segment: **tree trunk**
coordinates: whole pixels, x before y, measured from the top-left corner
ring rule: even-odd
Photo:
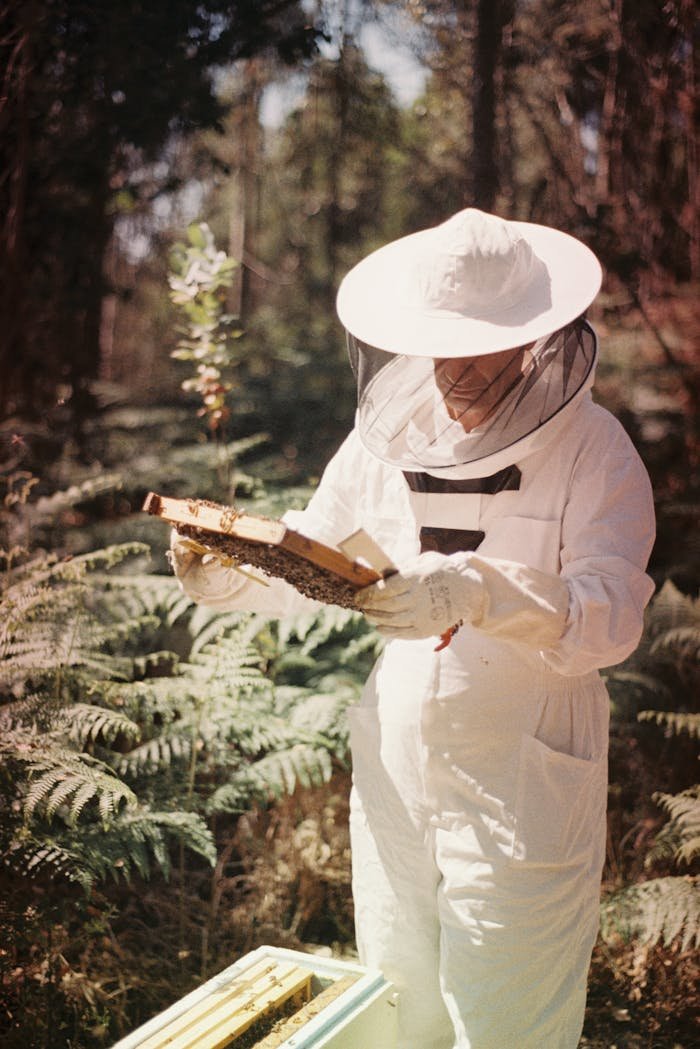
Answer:
[[[472,157],[471,204],[486,211],[493,210],[499,184],[496,117],[497,109],[496,84],[501,52],[504,13],[502,0],[478,0],[476,36],[474,46],[474,76],[472,93],[473,147]]]
[[[30,143],[30,127],[28,113],[28,97],[32,71],[31,48],[31,32],[32,4],[13,11],[11,3],[0,8],[0,28],[3,38],[5,58],[0,103],[0,132],[8,147],[5,162],[7,166],[0,181],[5,187],[0,199],[2,219],[0,226],[0,261],[3,277],[0,288],[0,413],[12,414],[30,398],[26,389],[28,378],[18,366],[24,357],[22,344],[24,309],[25,247],[22,232],[23,228]]]

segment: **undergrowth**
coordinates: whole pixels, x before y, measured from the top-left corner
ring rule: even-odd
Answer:
[[[243,614],[219,614],[191,606],[172,577],[152,573],[144,544],[129,543],[61,559],[17,541],[33,486],[23,482],[23,499],[5,503],[4,571],[0,577],[0,931],[0,1031],[3,1046],[90,1046],[120,1035],[224,964],[255,936],[250,912],[239,930],[221,912],[240,915],[272,870],[271,887],[280,879],[279,869],[254,848],[258,832],[267,842],[285,802],[322,788],[349,767],[344,709],[354,699],[377,650],[377,638],[359,615],[335,608],[282,624]],[[290,913],[288,923],[292,939],[314,918]],[[276,897],[273,908],[280,929],[285,923]],[[339,922],[351,937],[346,914]]]
[[[356,697],[378,651],[378,638],[359,616],[338,608],[290,621],[194,609],[165,570],[164,550],[124,540],[135,528],[135,517],[117,514],[109,529],[90,531],[90,514],[114,505],[115,478],[93,477],[54,492],[17,469],[5,479],[0,606],[0,1037],[4,1049],[99,1049],[129,1031],[261,942],[351,954],[354,949],[347,812],[350,775],[345,709]],[[631,660],[605,674],[612,701],[609,837],[599,938],[591,971],[589,1005],[582,1045],[592,1049],[691,1048],[697,979],[698,913],[698,602],[668,581],[651,604],[641,645]],[[291,489],[267,492],[257,481],[247,491],[271,514],[301,495]],[[75,522],[81,540],[56,552],[55,539],[67,522]],[[89,535],[109,534],[121,540],[95,549]]]

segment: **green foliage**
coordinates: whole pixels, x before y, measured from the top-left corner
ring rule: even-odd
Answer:
[[[109,600],[110,590],[100,583],[126,559],[144,553],[140,544],[127,544],[60,561],[43,554],[7,570],[0,579],[0,720],[3,730],[0,742],[0,794],[3,811],[13,814],[0,825],[0,837],[8,865],[30,878],[49,870],[88,886],[108,872],[129,875],[134,868],[143,874],[148,868],[148,849],[162,870],[166,870],[165,834],[180,838],[199,853],[208,838],[208,857],[213,863],[212,838],[201,819],[177,821],[148,810],[116,769],[118,749],[138,740],[142,729],[125,713],[91,701],[105,683],[131,679],[137,666],[131,651],[158,625],[157,600],[132,600],[131,615],[125,613],[125,602]],[[142,594],[140,577],[123,576],[116,594],[131,586],[132,594]],[[111,841],[118,850],[114,866],[110,867]]]
[[[377,638],[359,615],[332,608],[280,624],[262,617],[214,612],[200,606],[188,621],[192,639],[189,661],[179,663],[173,677],[97,686],[103,703],[115,705],[142,728],[138,743],[124,750],[116,764],[121,775],[155,804],[172,791],[174,782],[188,781],[187,805],[205,814],[243,812],[256,802],[263,804],[301,788],[329,781],[335,761],[347,761],[347,730],[344,716],[347,705],[357,698],[366,669],[363,661],[350,662],[353,645],[369,634],[376,652]],[[345,656],[345,669],[331,675],[330,669],[342,664]]]
[[[664,711],[668,713],[670,723],[675,718],[690,725],[697,715],[693,713],[700,690],[700,599],[682,593],[671,580],[666,580],[646,610],[644,631],[637,650],[623,665],[605,673],[606,679],[613,703],[613,715],[623,719],[641,717],[645,720],[664,721]],[[640,713],[653,704],[655,713]]]
[[[622,726],[628,718],[631,730],[633,721],[663,730],[670,752],[669,764],[674,761],[674,748],[682,754],[683,740],[697,739],[700,732],[700,712],[698,706],[700,675],[700,601],[679,591],[671,581],[666,581],[648,608],[644,633],[637,651],[623,667],[609,673],[608,682],[614,701],[614,714]],[[603,905],[601,927],[603,936],[609,940],[616,935],[648,944],[680,942],[682,950],[700,945],[700,885],[691,868],[700,855],[700,785],[693,783],[676,792],[655,790],[651,798],[669,817],[652,841],[644,858],[643,871],[648,872],[662,865],[668,869],[690,867],[691,873],[670,873],[627,885],[608,896]],[[650,709],[649,702],[659,705]]]
[[[640,721],[647,721],[654,722],[658,725],[665,728],[670,735],[677,735],[685,733],[694,738],[700,738],[700,712],[684,712],[664,710],[641,710],[638,716]]]
[[[223,374],[230,370],[235,360],[232,341],[242,334],[232,326],[237,319],[225,312],[225,291],[231,287],[238,263],[216,247],[212,231],[204,222],[190,225],[188,232],[188,244],[176,243],[171,254],[169,282],[171,300],[184,316],[186,322],[185,335],[171,355],[175,359],[194,363],[195,375],[182,381],[183,390],[199,394],[203,403],[198,414],[206,417],[210,430],[217,431],[225,424],[231,414],[226,399],[234,384]]]
[[[661,792],[655,794],[654,799],[668,814],[670,818],[662,833],[657,840],[657,848],[660,840],[673,843],[675,860],[680,863],[690,864],[700,856],[700,784],[696,784],[678,794],[671,795]]]
[[[682,949],[700,946],[700,880],[696,877],[663,877],[650,880],[630,887],[608,898],[602,907],[601,930],[605,939],[617,935],[629,939],[634,938],[643,943],[653,944],[660,941],[669,946],[676,938],[680,938]]]
[[[104,906],[111,895],[133,907],[144,894],[166,909],[159,917],[172,939],[158,965],[180,970],[194,940],[206,972],[218,934],[219,885],[239,884],[226,876],[239,822],[262,820],[280,804],[296,805],[301,792],[321,791],[339,769],[347,770],[346,707],[356,699],[378,641],[362,617],[333,607],[281,624],[266,618],[192,607],[172,576],[149,574],[145,545],[131,541],[71,557],[28,552],[34,525],[51,527],[51,514],[32,516],[34,488],[29,474],[17,481],[10,511],[25,542],[6,561],[0,584],[0,888],[5,953],[0,953],[0,974],[10,1005],[0,1007],[0,1032],[11,1013],[35,1024],[44,983],[34,982],[33,972],[45,971],[61,1022],[75,1009],[77,1030],[94,1022],[99,1000],[106,1031],[115,1007],[79,944],[94,952],[110,927]],[[278,874],[256,842],[265,876],[273,888]],[[139,989],[120,985],[115,991],[122,1010]],[[71,509],[73,496],[59,494],[45,505]],[[65,929],[71,948],[54,944],[57,929]],[[12,1022],[20,1045],[23,1020]],[[230,903],[247,906],[243,894]],[[161,994],[172,997],[170,982]]]
[[[400,113],[382,76],[370,68],[358,45],[346,36],[338,43],[338,59],[319,58],[309,70],[305,95],[258,156],[237,161],[263,171],[257,223],[249,236],[269,278],[263,284],[249,273],[244,345],[250,346],[241,376],[246,396],[259,412],[259,426],[272,436],[277,447],[307,453],[310,446],[319,464],[352,423],[355,399],[353,377],[347,362],[344,335],[335,315],[334,298],[342,275],[362,254],[383,241],[388,216],[396,205],[397,185],[390,159],[400,140]],[[207,213],[228,223],[231,215],[226,184],[209,199]]]
[[[0,8],[0,61],[7,74],[4,86],[4,126],[8,148],[3,153],[0,199],[2,268],[7,276],[0,290],[3,316],[9,319],[0,348],[0,384],[11,401],[0,408],[11,416],[17,403],[35,412],[55,403],[57,386],[68,383],[67,405],[80,419],[92,405],[85,385],[97,374],[99,314],[109,280],[103,264],[110,237],[120,216],[136,214],[150,201],[178,188],[181,174],[176,159],[181,138],[197,128],[218,126],[222,113],[212,72],[228,63],[267,52],[293,62],[312,52],[317,32],[296,0],[157,0],[148,3],[70,0],[38,5],[21,0]]]
[[[192,608],[173,578],[124,570],[127,560],[144,557],[144,545],[132,542],[61,560],[41,554],[7,568],[0,584],[0,721],[2,727],[0,780],[5,810],[14,814],[0,830],[12,868],[33,876],[50,868],[86,886],[109,875],[146,874],[150,856],[164,874],[171,868],[165,841],[178,835],[188,847],[214,862],[213,839],[204,819],[218,812],[238,813],[304,787],[328,782],[335,761],[346,761],[345,707],[355,698],[377,640],[359,615],[331,608],[283,625],[259,618]],[[184,631],[188,640],[180,657],[168,644]]]

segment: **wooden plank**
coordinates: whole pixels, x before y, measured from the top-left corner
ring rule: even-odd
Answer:
[[[173,1049],[222,1049],[232,1043],[235,1047],[235,1039],[275,1010],[279,1009],[296,996],[300,996],[302,1001],[308,1001],[311,995],[311,973],[307,970],[294,968],[284,976],[275,979],[274,984],[246,996],[233,1015],[220,1010],[211,1018],[215,1023],[201,1025],[190,1032],[191,1037],[180,1046],[174,1046]]]
[[[173,1020],[164,1028],[149,1037],[139,1044],[139,1049],[158,1049],[162,1046],[171,1044],[168,1040],[183,1029],[189,1024],[195,1022],[220,1004],[233,1000],[255,986],[258,981],[276,970],[278,962],[267,960],[262,960],[249,968],[222,987],[218,988]]]
[[[377,581],[382,576],[376,570],[351,559],[343,552],[286,527],[283,522],[227,507],[196,500],[176,499],[149,492],[142,509],[172,524],[198,529],[222,537],[275,546],[294,557],[303,559],[313,566],[336,576],[357,589]],[[200,541],[207,543],[204,534]]]
[[[177,499],[150,492],[146,498],[143,509],[150,514],[175,524],[184,524],[221,534],[258,542],[272,543],[278,545],[282,542],[287,529],[283,522],[237,510],[233,508],[198,500],[189,500]]]
[[[311,994],[311,971],[289,963],[263,962],[233,980],[227,986],[212,993],[139,1045],[138,1049],[221,1049],[276,1007],[279,1008],[296,995],[301,994],[304,1001],[308,1001]]]

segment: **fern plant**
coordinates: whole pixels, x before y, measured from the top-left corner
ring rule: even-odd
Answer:
[[[672,872],[627,885],[607,898],[603,904],[601,929],[605,938],[620,934],[647,944],[680,942],[682,949],[700,946],[700,879],[696,871],[700,855],[700,784],[692,783],[678,792],[654,791],[651,799],[669,817],[645,856],[643,870],[648,873],[661,864],[672,867]],[[700,712],[697,708],[700,691],[700,601],[681,592],[668,580],[649,607],[644,635],[637,651],[625,667],[611,674],[608,682],[617,698],[627,690],[626,710],[636,710],[636,721],[662,731],[671,750],[682,745],[680,741],[697,739],[700,734]],[[650,698],[659,707],[639,709]]]
[[[358,633],[359,617],[333,608],[281,628],[257,617],[217,615],[198,608],[189,623],[192,642],[188,661],[165,648],[142,654],[145,636],[155,643],[191,611],[173,579],[110,572],[125,558],[145,552],[137,543],[84,555],[64,563],[41,557],[6,573],[0,604],[0,684],[5,702],[0,709],[3,738],[0,748],[5,784],[22,802],[16,820],[4,825],[6,858],[15,870],[37,871],[53,860],[64,877],[74,861],[73,877],[85,885],[108,874],[106,857],[114,855],[114,873],[146,872],[145,848],[165,872],[164,836],[175,834],[211,862],[216,854],[204,818],[220,812],[236,813],[306,785],[317,785],[330,779],[333,761],[346,759],[343,710],[357,695],[361,671],[329,671],[343,661],[331,653],[342,645],[346,658],[353,649],[347,634]],[[355,649],[377,643],[364,627],[365,640],[355,637]],[[171,818],[174,806],[188,817],[179,823]]]
[[[64,561],[42,555],[7,570],[0,581],[0,790],[5,817],[0,828],[4,861],[17,875],[36,875],[52,866],[61,875],[89,887],[94,878],[149,870],[148,855],[165,871],[167,837],[178,837],[213,863],[216,855],[212,838],[203,820],[173,820],[169,810],[155,811],[141,801],[117,771],[115,750],[140,737],[141,728],[123,712],[94,703],[95,683],[128,680],[135,674],[135,659],[128,651],[160,623],[153,611],[143,606],[124,616],[124,602],[108,604],[99,583],[100,573],[113,570],[127,558],[147,552],[139,544],[127,544]]]
[[[281,624],[263,617],[230,613],[216,613],[202,607],[195,610],[188,623],[192,639],[189,659],[178,663],[172,675],[128,682],[105,681],[93,684],[93,694],[103,706],[120,711],[141,728],[139,739],[125,747],[116,764],[119,773],[142,796],[157,804],[172,793],[176,782],[187,784],[187,807],[204,814],[238,813],[304,786],[318,785],[329,780],[334,763],[347,761],[346,705],[356,699],[366,670],[352,653],[364,646],[374,653],[378,640],[359,615],[331,608]]]
[[[3,554],[0,578],[0,896],[7,949],[0,957],[0,979],[14,994],[15,1008],[32,1013],[30,983],[15,974],[33,971],[35,949],[22,935],[26,915],[40,898],[47,972],[53,964],[52,926],[75,927],[76,911],[70,907],[84,888],[91,907],[156,872],[167,877],[175,867],[181,928],[170,934],[174,958],[200,952],[200,975],[205,974],[211,952],[218,949],[216,919],[221,893],[210,871],[221,849],[215,872],[226,871],[241,815],[272,807],[281,796],[328,783],[337,767],[347,767],[346,709],[355,699],[378,648],[377,636],[360,616],[332,607],[282,624],[259,616],[217,613],[190,605],[172,577],[151,574],[144,544],[122,543],[68,558],[42,553],[30,554],[31,532],[21,522],[36,489],[28,476],[15,481],[10,512],[18,517],[2,537],[14,545]],[[157,880],[155,891],[169,914],[173,912],[164,883]],[[204,912],[191,905],[212,896]],[[49,498],[48,506],[65,506],[65,500]]]

